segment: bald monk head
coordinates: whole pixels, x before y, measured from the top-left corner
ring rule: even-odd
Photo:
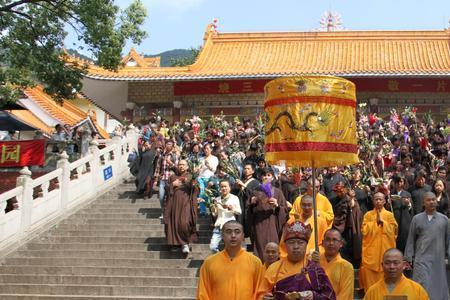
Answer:
[[[425,194],[424,192],[423,205],[426,213],[430,215],[434,214],[437,208],[437,202],[436,195],[432,192],[426,192]]]
[[[374,209],[376,209],[380,211],[384,206],[386,202],[385,196],[383,193],[379,192],[378,192],[373,195],[373,203]]]
[[[382,265],[384,273],[384,279],[387,284],[394,284],[398,282],[402,276],[403,272],[405,268],[405,264],[403,254],[401,251],[395,248],[392,248],[385,251],[383,258]]]
[[[276,262],[279,258],[279,246],[278,244],[273,242],[270,242],[266,244],[264,252],[264,263],[266,267],[270,266],[272,263]]]

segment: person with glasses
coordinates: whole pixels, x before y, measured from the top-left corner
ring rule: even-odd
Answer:
[[[336,299],[343,300],[347,300],[354,299],[354,269],[351,263],[341,257],[340,251],[344,244],[344,241],[339,231],[335,229],[328,229],[325,233],[322,245],[324,249],[324,253],[319,254],[314,251],[312,258],[315,261],[320,263],[320,265],[325,271],[336,294]]]

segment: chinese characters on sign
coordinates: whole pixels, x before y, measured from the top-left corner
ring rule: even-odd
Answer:
[[[20,161],[20,145],[16,144],[17,145],[5,145],[5,144],[1,146],[1,152],[0,163],[3,164],[8,162],[17,163]]]
[[[113,175],[112,166],[109,166],[104,169],[103,168],[104,181],[106,181],[110,179]]]
[[[45,156],[44,152],[45,146],[45,140],[34,140],[12,141],[0,141],[0,167],[12,167],[35,166],[43,166],[45,162]]]

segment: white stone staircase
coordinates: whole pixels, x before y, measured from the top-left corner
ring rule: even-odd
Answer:
[[[192,245],[192,252],[186,258],[179,250],[173,251],[167,246],[164,236],[164,227],[159,218],[161,211],[156,196],[148,200],[134,199],[134,184],[121,184],[77,212],[27,243],[3,259],[0,265],[0,300],[17,299],[195,299],[198,271],[203,259],[210,254],[208,246],[210,235],[209,220],[205,218],[198,219],[200,236],[198,243]]]

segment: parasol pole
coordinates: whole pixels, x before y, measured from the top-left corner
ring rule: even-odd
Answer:
[[[315,240],[315,251],[319,251],[318,242],[318,232],[317,227],[318,229],[317,211],[317,207],[316,196],[318,191],[316,191],[316,170],[314,164],[314,160],[312,160],[312,174],[313,194],[313,206],[314,226],[313,228]]]

